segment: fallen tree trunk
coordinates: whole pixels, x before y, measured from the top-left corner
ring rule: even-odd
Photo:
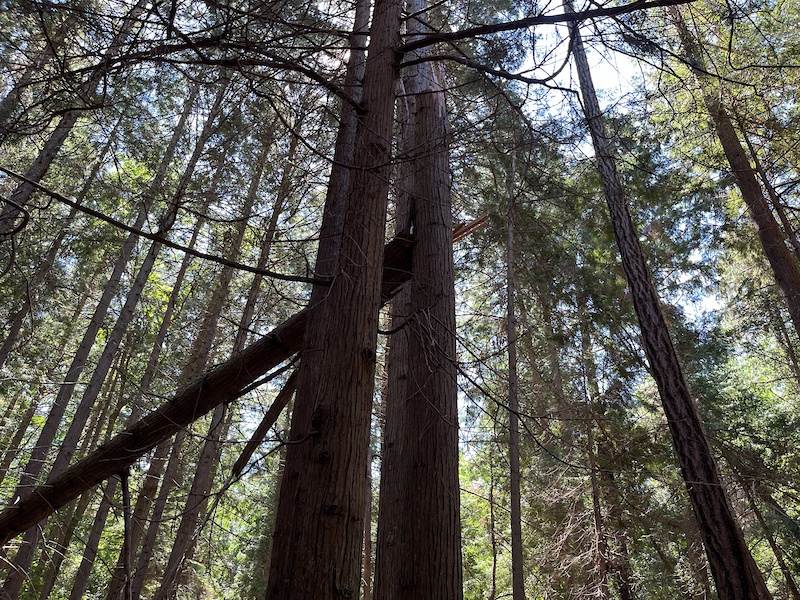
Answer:
[[[186,388],[180,391],[168,402],[116,436],[47,484],[35,488],[17,503],[4,509],[0,515],[0,544],[5,544],[8,540],[38,523],[72,500],[110,477],[123,472],[141,456],[169,437],[215,408],[218,404],[240,397],[259,378],[297,352],[301,347],[306,325],[308,309],[304,309],[287,320],[272,331],[227,361],[210,369]],[[385,246],[382,297],[385,303],[410,276],[411,251],[412,241],[397,238]]]

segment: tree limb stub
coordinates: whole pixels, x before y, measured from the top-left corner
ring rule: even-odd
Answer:
[[[0,544],[4,544],[13,537],[46,518],[57,510],[104,480],[121,472],[154,447],[204,415],[221,403],[235,399],[248,385],[300,350],[304,334],[309,309],[304,309],[287,320],[259,340],[225,362],[213,367],[159,408],[116,436],[47,484],[39,486],[0,513]],[[412,240],[396,238],[384,247],[384,267],[382,295],[387,302],[410,276]]]

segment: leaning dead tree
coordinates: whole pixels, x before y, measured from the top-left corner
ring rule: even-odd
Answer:
[[[307,321],[308,307],[294,315],[258,341],[227,361],[208,370],[187,387],[181,390],[168,402],[98,448],[92,453],[43,486],[39,486],[0,513],[0,543],[4,544],[10,539],[52,514],[61,507],[103,481],[126,471],[135,460],[178,431],[200,418],[221,403],[233,400],[244,395],[268,379],[265,374],[300,350]],[[388,301],[409,276],[412,241],[398,238],[385,245],[382,293],[383,302]]]

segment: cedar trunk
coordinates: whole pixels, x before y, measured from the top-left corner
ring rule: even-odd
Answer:
[[[389,360],[390,376],[386,400],[386,423],[383,455],[374,598],[378,600],[422,599],[455,600],[462,597],[462,578],[458,468],[458,431],[455,359],[455,307],[447,117],[441,72],[429,64],[421,64],[405,76],[406,107],[404,149],[409,161],[403,167],[402,188],[409,192],[398,209],[399,232],[412,231],[415,242],[412,263],[412,277],[395,308]],[[407,8],[417,17],[408,28],[424,23],[426,2],[419,0]]]
[[[356,597],[359,591],[366,492],[365,472],[368,452],[381,289],[382,251],[387,203],[395,83],[401,7],[400,0],[377,0],[374,9],[363,93],[364,111],[359,120],[355,138],[354,167],[350,174],[338,262],[339,266],[327,296],[314,307],[301,354],[301,366],[277,514],[268,585],[268,597],[276,600],[301,598],[315,600]]]

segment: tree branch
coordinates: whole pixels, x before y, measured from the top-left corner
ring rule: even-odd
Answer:
[[[0,513],[0,545],[4,545],[11,538],[43,520],[57,510],[104,480],[125,470],[141,456],[180,430],[206,414],[220,403],[236,399],[248,390],[251,383],[299,351],[302,344],[309,309],[304,309],[227,361],[209,370],[163,405],[130,427],[52,480],[35,488],[25,497],[16,501]],[[382,294],[385,303],[410,276],[412,240],[396,238],[384,247],[384,264]]]
[[[418,38],[399,47],[398,52],[405,53],[420,49],[441,42],[454,42],[481,35],[517,30],[543,24],[574,23],[593,18],[611,17],[646,9],[687,4],[695,0],[636,0],[630,3],[613,7],[593,9],[579,12],[550,15],[538,15],[503,23],[489,24],[447,33],[442,32],[426,34],[420,34]]]
[[[79,203],[45,187],[31,179],[8,169],[0,165],[0,170],[7,174],[33,186],[50,197],[79,211],[99,219],[117,228],[177,250],[192,256],[237,269],[280,280],[323,285],[330,285],[330,280],[310,277],[288,275],[261,268],[248,265],[197,250],[169,240],[161,235],[147,232],[130,226],[103,213]]]

